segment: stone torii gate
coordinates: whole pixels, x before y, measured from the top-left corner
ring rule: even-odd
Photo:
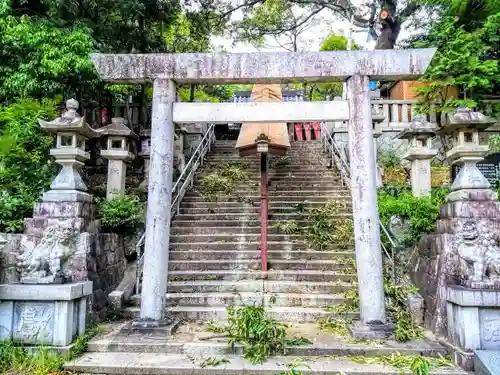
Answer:
[[[378,332],[383,336],[386,326],[378,210],[370,96],[368,85],[370,80],[390,80],[415,79],[424,73],[436,49],[414,49],[410,50],[342,51],[328,52],[266,53],[122,54],[115,55],[97,54],[92,57],[98,72],[103,80],[110,82],[153,82],[153,92],[150,167],[142,294],[141,299],[140,323],[154,327],[162,324],[166,302],[172,183],[174,123],[214,122],[219,123],[268,122],[299,122],[341,120],[349,120],[349,142],[355,246],[359,287],[361,320],[357,327],[361,337],[376,337]],[[176,103],[176,84],[229,84],[311,82],[330,82],[336,80],[347,81],[347,101],[286,103]]]

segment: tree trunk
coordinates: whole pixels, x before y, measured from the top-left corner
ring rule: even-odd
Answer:
[[[382,24],[382,30],[380,35],[378,36],[376,44],[375,49],[393,49],[399,34],[401,27],[400,23],[396,20],[392,21],[384,22]]]

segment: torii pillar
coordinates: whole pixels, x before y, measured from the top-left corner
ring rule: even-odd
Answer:
[[[109,82],[153,82],[153,107],[151,143],[151,165],[148,196],[147,229],[144,256],[144,270],[140,318],[144,326],[157,326],[163,323],[167,282],[173,154],[174,123],[177,115],[187,122],[193,120],[185,114],[196,113],[200,103],[175,103],[175,85],[199,83],[211,84],[285,83],[294,81],[327,82],[338,80],[347,81],[349,112],[349,142],[351,161],[351,177],[355,242],[360,301],[360,321],[352,326],[352,335],[362,338],[382,338],[390,334],[392,328],[387,324],[384,302],[382,258],[377,203],[371,105],[368,84],[369,80],[411,80],[423,75],[437,49],[401,50],[290,52],[162,54],[93,55],[93,60],[102,79]],[[241,111],[238,106],[245,107],[245,113],[258,112],[255,103],[223,103],[214,111],[219,117],[224,113],[232,113],[232,122],[271,121],[273,114],[266,118],[254,116],[250,119],[236,116]],[[324,121],[324,114],[317,116],[323,118],[308,118],[303,121]],[[331,119],[336,118],[334,102],[331,102]],[[176,114],[175,105],[183,105],[183,111]],[[216,122],[221,119],[215,115],[206,122]],[[304,105],[312,107],[311,103]]]

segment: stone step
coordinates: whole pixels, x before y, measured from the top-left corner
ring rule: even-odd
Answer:
[[[178,328],[177,333],[168,338],[153,332],[146,340],[142,334],[133,334],[125,336],[120,331],[121,324],[112,332],[94,337],[88,344],[88,352],[105,352],[114,351],[118,352],[139,353],[190,354],[201,353],[206,357],[222,357],[232,354],[242,356],[244,347],[237,343],[230,349],[227,341],[211,340],[199,340],[203,338],[214,336],[214,334],[206,331],[206,324],[183,324]],[[305,337],[314,337],[312,344],[286,347],[285,356],[343,356],[347,355],[354,356],[385,356],[397,353],[404,355],[422,355],[428,357],[438,357],[447,355],[447,351],[441,344],[428,340],[417,340],[407,343],[399,343],[391,341],[377,345],[362,342],[352,343],[349,339],[336,336],[329,333],[320,331],[314,324],[293,324],[289,329],[289,334],[293,335],[300,332],[307,332]],[[185,332],[194,333],[186,337]],[[228,322],[217,322],[222,325]]]
[[[172,226],[171,231],[171,235],[173,236],[185,234],[198,235],[216,235],[231,234],[239,237],[239,240],[243,242],[248,240],[249,235],[261,234],[261,228],[260,221],[231,221],[209,222],[199,221],[179,222],[174,220],[174,223],[180,224]],[[273,224],[280,223],[278,219],[277,221],[269,221],[269,225],[267,229],[268,236],[275,234],[276,235],[286,235],[281,228],[274,227]],[[310,225],[310,223],[300,221],[296,223],[301,226],[305,226]],[[342,219],[349,220],[350,216],[346,216]],[[299,234],[298,240],[303,239],[303,236]],[[190,222],[190,226],[185,226]],[[331,221],[335,221],[334,217]]]
[[[204,215],[178,215],[172,222],[172,229],[184,228],[187,232],[189,227],[198,229],[210,227],[229,227],[236,232],[238,227],[245,228],[241,233],[246,233],[249,227],[254,227],[261,228],[261,221],[258,214],[224,214],[220,215],[214,214],[208,214]],[[295,220],[298,226],[305,226],[310,225],[310,221],[302,220],[305,218],[298,214],[274,214],[270,213],[271,218],[268,222],[268,227],[272,232],[275,228],[272,226],[287,220]],[[339,220],[352,218],[352,213],[339,213],[331,216],[331,220]]]
[[[185,201],[183,200],[180,205],[181,209],[198,209],[202,210],[209,209],[217,210],[215,211],[226,209],[238,209],[242,212],[251,212],[255,208],[260,208],[260,200],[251,201],[253,204],[242,202],[219,201],[215,202],[195,201]],[[295,210],[295,206],[298,204],[303,204],[309,207],[321,207],[325,202],[324,200],[320,201],[313,201],[309,199],[304,199],[304,197],[299,197],[299,198],[283,200],[271,200],[268,207],[270,211],[275,209],[280,210],[284,209]],[[352,201],[342,197],[342,202],[346,209],[352,210]]]
[[[339,294],[350,290],[354,287],[351,283],[333,282],[286,281],[286,280],[279,281],[265,280],[216,280],[218,281],[206,280],[174,281],[169,281],[167,289],[168,293],[208,293],[221,292],[242,293],[247,292],[260,293],[264,292],[269,293],[292,293],[296,294],[300,293],[307,294]]]
[[[189,270],[187,271],[170,271],[168,276],[170,281],[206,280],[235,280],[253,279],[260,280],[264,279],[278,281],[309,281],[318,282],[322,281],[341,282],[355,282],[356,276],[352,274],[345,274],[335,271],[299,270],[270,270],[266,272],[255,270],[217,270],[195,271]]]
[[[147,353],[111,352],[92,352],[65,364],[64,369],[68,371],[74,371],[89,374],[126,375],[178,375],[182,374],[201,375],[269,375],[286,374],[290,372],[289,363],[298,363],[296,370],[311,375],[401,375],[401,370],[377,364],[361,364],[348,360],[348,358],[334,359],[326,357],[314,357],[304,358],[300,356],[296,357],[272,357],[262,364],[251,364],[241,356],[229,355],[222,356],[229,362],[213,366],[200,366],[206,358],[200,358],[196,362],[190,354],[169,354],[153,352]],[[432,370],[429,375],[439,374],[444,375],[462,375],[467,374],[461,370],[453,368]],[[403,374],[410,374],[410,372],[403,372]]]
[[[293,197],[302,197],[301,200],[311,200],[318,197],[324,197],[334,199],[338,197],[350,197],[350,191],[341,189],[337,189],[317,191],[296,189],[297,190],[269,190],[269,196],[286,198]],[[258,197],[260,200],[260,193],[258,189],[248,188],[250,189],[236,189],[226,196],[230,196],[250,197]],[[203,194],[199,191],[193,190],[186,193],[184,198],[199,197],[203,197]],[[220,195],[221,199],[227,195]],[[288,199],[282,199],[286,201]]]
[[[315,196],[296,195],[293,193],[289,193],[285,195],[273,195],[274,202],[289,202],[289,204],[304,203],[304,201],[325,203],[330,200],[351,201],[350,195],[344,194],[338,194],[334,193]],[[250,195],[241,196],[233,195],[222,195],[218,197],[217,202],[238,202],[241,204],[242,201],[248,202],[248,200],[252,201],[256,205],[258,205],[260,201],[260,195],[254,194]],[[205,197],[199,195],[186,195],[184,198],[182,203],[198,202],[205,203],[215,203],[213,202],[207,202]],[[273,203],[272,200],[269,202]]]
[[[256,242],[260,241],[260,234],[253,233],[226,233],[206,234],[191,233],[187,234],[172,234],[170,240],[170,244],[181,243],[206,243],[211,244],[223,242],[229,242],[234,243],[234,241],[238,241],[242,244],[248,242]],[[270,233],[268,236],[268,241],[273,242],[298,242],[303,243],[303,235],[298,235],[278,234]],[[333,243],[331,246],[335,247],[338,245]],[[292,243],[289,249],[293,248]]]
[[[227,221],[223,223],[227,225],[225,226],[220,225],[214,226],[207,226],[201,225],[202,222],[191,221],[191,226],[179,225],[181,226],[172,226],[171,231],[171,236],[182,235],[210,235],[217,236],[225,234],[229,234],[240,237],[239,239],[243,242],[248,240],[246,235],[256,235],[261,233],[261,229],[260,222],[243,222],[239,221],[231,222]],[[279,234],[285,235],[281,229],[271,226],[274,223],[270,222],[270,226],[267,227],[268,235]],[[203,222],[204,224],[219,224],[219,222]],[[308,223],[304,223],[300,225],[308,225]],[[248,224],[248,226],[241,226],[244,224]],[[299,240],[303,237],[299,235]]]
[[[175,261],[198,260],[222,260],[226,259],[249,260],[260,260],[261,256],[261,252],[257,249],[253,250],[218,250],[213,245],[211,249],[201,250],[184,249],[184,250],[169,251],[169,261]],[[275,260],[298,260],[302,261],[313,260],[317,261],[328,260],[333,260],[339,263],[347,263],[349,259],[353,258],[355,254],[351,251],[301,251],[275,250],[268,250],[268,259],[274,264]]]
[[[175,217],[180,220],[187,220],[184,216],[200,215],[204,216],[208,214],[214,215],[218,215],[217,218],[222,215],[228,217],[223,220],[233,217],[237,215],[243,216],[256,215],[259,217],[260,211],[260,207],[243,207],[239,206],[225,206],[213,208],[204,207],[200,208],[181,208],[179,214]],[[289,215],[297,215],[298,213],[297,208],[293,206],[279,207],[275,207],[270,204],[268,207],[269,214],[282,216]],[[345,208],[340,208],[338,212],[341,213],[352,213],[352,207],[347,207]],[[305,207],[311,208],[307,203]]]
[[[206,307],[211,306],[221,306],[226,307],[232,305],[252,305],[254,304],[263,305],[267,307],[278,306],[303,307],[322,308],[343,303],[347,301],[342,294],[302,294],[280,293],[246,292],[235,293],[233,292],[214,292],[210,293],[167,293],[167,304],[170,306],[202,306]],[[140,296],[134,295],[130,301],[133,306],[140,306]]]
[[[260,257],[253,259],[239,259],[233,256],[227,259],[217,260],[204,259],[190,260],[169,260],[169,271],[216,271],[229,270],[233,271],[242,270],[260,270],[261,266]],[[268,259],[268,268],[271,270],[305,270],[328,271],[333,271],[342,272],[347,269],[352,267],[352,263],[346,258],[338,260],[290,260]]]
[[[169,246],[170,250],[175,251],[239,251],[260,250],[260,237],[255,241],[247,240],[244,242],[234,242],[234,236],[219,236],[219,238],[226,238],[226,241],[211,241],[199,242],[191,241],[179,242],[171,241]],[[305,253],[312,253],[316,251],[312,249],[304,242],[302,241],[291,242],[290,240],[282,241],[275,241],[269,240],[267,244],[268,251],[273,251],[280,252],[283,254],[294,251],[301,251]],[[338,252],[341,251],[354,251],[352,247],[348,249],[331,244],[331,246],[326,250],[319,251],[322,253],[328,253],[333,252],[336,256],[340,256]],[[276,235],[271,235],[269,239],[274,239]],[[178,236],[178,239],[181,239],[185,236]],[[198,238],[204,238],[204,236],[199,236]]]
[[[273,306],[268,309],[269,316],[281,322],[314,323],[319,319],[338,316],[338,314],[334,314],[326,311],[322,308],[317,308],[281,306]],[[225,306],[170,306],[166,309],[168,313],[188,321],[208,321],[213,320],[222,321],[227,320],[228,316]],[[134,317],[139,317],[139,307],[132,306],[126,308],[127,313]],[[359,313],[354,312],[341,315],[355,318],[359,317]]]

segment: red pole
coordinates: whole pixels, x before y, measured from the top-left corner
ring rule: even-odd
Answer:
[[[261,159],[260,168],[261,176],[260,187],[261,203],[260,207],[261,225],[261,259],[262,271],[267,272],[267,236],[268,214],[268,185],[267,162],[267,153],[261,153]]]

